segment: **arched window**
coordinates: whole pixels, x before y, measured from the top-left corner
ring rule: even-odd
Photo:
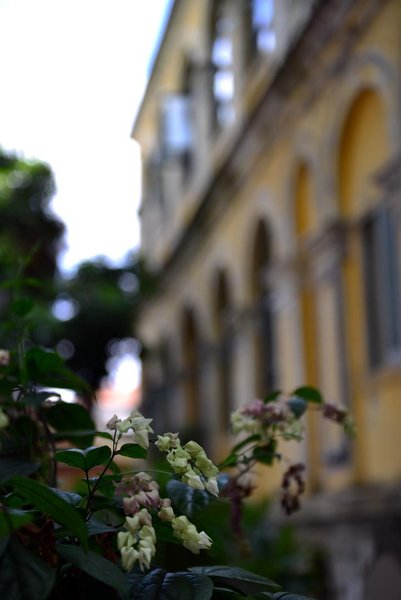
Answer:
[[[193,309],[189,308],[185,308],[183,314],[181,327],[182,341],[183,378],[185,401],[185,419],[187,426],[193,428],[199,425],[201,412],[200,403],[200,336],[199,327]]]
[[[231,306],[231,297],[227,275],[225,271],[221,270],[216,274],[213,289],[213,298],[217,344],[217,364],[218,370],[217,377],[219,412],[219,424],[222,431],[229,429],[229,419],[232,408],[232,351],[233,339],[229,324],[229,313]]]
[[[211,61],[213,73],[212,85],[214,125],[220,128],[224,128],[232,124],[235,118],[234,97],[234,68],[233,29],[233,20],[229,11],[230,3],[225,0],[216,0],[213,7],[211,30]]]
[[[187,178],[191,170],[193,158],[194,142],[193,104],[192,91],[192,65],[188,60],[184,67],[183,72],[181,89],[176,92],[171,92],[164,95],[161,102],[160,111],[160,130],[162,154],[164,159],[177,159],[180,161],[184,178]]]
[[[363,273],[368,339],[368,363],[373,368],[379,367],[397,360],[401,353],[401,317],[400,313],[401,297],[400,289],[399,236],[397,220],[385,197],[377,198],[372,209],[368,203],[368,195],[372,193],[372,184],[374,177],[386,163],[390,154],[389,142],[386,130],[386,117],[383,102],[375,90],[366,89],[361,91],[352,103],[343,127],[338,155],[339,197],[339,211],[344,217],[355,216],[362,218],[361,235],[364,264]],[[355,267],[349,259],[344,267],[348,298],[355,298]]]
[[[271,54],[276,49],[276,35],[274,25],[275,9],[274,0],[249,0],[250,4],[251,18],[251,27],[252,47],[254,51],[260,54]]]
[[[251,269],[251,290],[253,303],[256,313],[256,327],[254,339],[255,355],[255,393],[261,398],[268,392],[273,390],[276,384],[276,374],[272,304],[272,297],[271,290],[267,282],[266,272],[271,258],[271,243],[269,232],[264,221],[260,221],[257,226],[254,239]]]

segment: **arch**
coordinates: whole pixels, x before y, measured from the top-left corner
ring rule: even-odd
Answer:
[[[233,307],[231,287],[226,270],[220,269],[214,274],[212,289],[212,309],[214,320],[214,328],[216,333],[217,343],[217,393],[218,409],[219,429],[228,431],[230,414],[232,407],[232,333],[229,321],[230,312]]]
[[[257,193],[254,203],[254,209],[251,211],[252,215],[250,219],[244,222],[244,234],[240,242],[242,246],[240,255],[244,258],[241,262],[241,272],[248,276],[241,277],[243,290],[239,291],[245,295],[244,302],[252,302],[253,298],[249,275],[250,267],[253,263],[255,234],[259,223],[263,223],[266,229],[270,250],[269,262],[272,263],[285,258],[288,253],[291,238],[291,234],[287,220],[279,210],[279,203],[275,202],[271,194],[266,188],[261,188]]]
[[[272,297],[271,291],[266,272],[272,257],[272,242],[269,228],[264,220],[259,220],[256,224],[253,239],[253,248],[249,273],[249,285],[253,308],[255,313],[254,350],[254,359],[255,369],[254,390],[257,397],[262,397],[275,386],[275,366]]]
[[[294,177],[294,224],[295,232],[298,242],[310,235],[315,228],[317,221],[316,206],[313,182],[311,171],[306,161],[298,162]]]
[[[200,352],[201,340],[199,323],[193,308],[187,305],[182,311],[181,320],[181,328],[182,366],[185,409],[185,422],[188,427],[194,427],[199,424],[201,412],[200,367]]]
[[[340,142],[345,121],[353,103],[361,91],[368,89],[375,91],[382,101],[386,116],[384,125],[391,148],[392,153],[397,153],[401,144],[401,124],[399,106],[401,102],[400,93],[400,78],[393,65],[377,50],[357,53],[349,63],[347,73],[335,99],[336,110],[332,111],[333,119],[322,148],[322,160],[321,169],[324,175],[324,180],[322,184],[324,192],[321,196],[322,205],[320,209],[324,211],[326,220],[330,220],[338,216],[338,171],[337,167]]]
[[[342,128],[338,149],[337,167],[338,177],[338,210],[340,215],[345,217],[356,214],[362,208],[367,196],[372,177],[388,160],[391,151],[386,129],[386,119],[385,106],[380,96],[375,89],[367,87],[359,91],[349,109]]]

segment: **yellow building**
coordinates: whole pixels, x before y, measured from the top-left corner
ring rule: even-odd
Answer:
[[[175,0],[133,133],[143,151],[144,183],[142,210],[142,255],[161,280],[159,291],[141,312],[141,334],[149,351],[144,373],[146,411],[153,414],[158,429],[191,429],[217,454],[226,440],[229,412],[244,401],[276,388],[290,391],[300,384],[317,384],[328,401],[349,406],[357,422],[358,436],[352,446],[334,427],[310,420],[305,453],[312,495],[298,522],[325,544],[329,559],[334,599],[343,600],[390,600],[401,597],[401,448],[401,258],[401,0]]]

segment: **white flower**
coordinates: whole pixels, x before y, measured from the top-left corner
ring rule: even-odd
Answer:
[[[211,478],[206,482],[205,486],[206,490],[210,493],[215,496],[219,496],[219,491],[218,484],[216,478]]]
[[[125,420],[120,420],[120,421],[116,423],[116,427],[120,433],[125,433],[131,428],[131,424],[129,419],[123,419]]]
[[[167,460],[173,469],[176,473],[181,474],[186,472],[188,468],[188,462],[191,458],[190,454],[186,451],[185,451],[181,446],[177,448],[170,451],[167,456]]]
[[[171,522],[175,516],[172,508],[171,506],[169,507],[162,507],[158,513],[159,518],[163,521]]]
[[[106,427],[110,430],[114,431],[117,427],[117,424],[121,421],[115,413],[112,418],[106,423]]]
[[[121,550],[121,554],[122,564],[123,568],[127,571],[130,571],[133,567],[138,559],[139,555],[138,551],[136,550],[132,547],[122,547]]]
[[[138,444],[146,450],[149,446],[149,433],[153,433],[153,429],[149,426],[153,419],[147,419],[137,411],[135,409],[127,420],[128,420],[133,431],[133,436],[134,442]]]
[[[188,469],[182,476],[182,481],[191,487],[195,489],[203,490],[206,488],[205,487],[199,475],[196,474],[192,469]]]
[[[185,547],[195,554],[199,554],[200,549],[207,549],[211,547],[212,541],[210,537],[203,531],[199,533],[194,525],[184,516],[176,517],[172,522],[172,526],[175,536],[180,539]]]

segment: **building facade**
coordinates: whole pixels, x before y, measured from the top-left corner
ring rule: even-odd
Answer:
[[[289,391],[302,384],[318,385],[327,401],[349,406],[357,423],[358,435],[352,445],[335,428],[310,419],[303,454],[308,467],[311,495],[298,524],[326,546],[333,598],[340,600],[396,599],[401,581],[401,536],[394,533],[401,520],[401,301],[401,0],[175,0],[132,135],[141,144],[143,157],[142,254],[149,267],[159,276],[159,291],[141,310],[141,333],[148,355],[144,368],[144,404],[159,430],[184,429],[197,435],[218,456],[227,442],[229,412],[245,401],[277,388]]]

